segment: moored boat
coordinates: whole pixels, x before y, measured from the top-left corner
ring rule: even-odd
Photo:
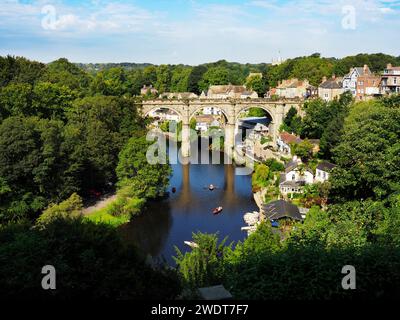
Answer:
[[[222,213],[223,207],[221,206],[219,207],[218,207],[213,210],[213,214],[216,215],[220,213],[221,211]]]

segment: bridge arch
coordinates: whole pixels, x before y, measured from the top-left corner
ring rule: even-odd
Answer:
[[[200,105],[198,106],[197,106],[191,110],[190,109],[189,118],[189,122],[196,114],[196,113],[200,111],[205,109],[206,108],[214,108],[220,110],[222,115],[224,116],[226,121],[228,122],[229,118],[228,116],[228,112],[222,108],[218,106],[212,105]]]
[[[168,109],[175,112],[179,117],[181,121],[183,120],[184,116],[177,108],[167,105],[161,105],[159,106],[155,106],[147,107],[142,109],[142,113],[144,118],[148,117],[151,112],[162,109]]]
[[[235,117],[235,122],[236,122],[241,119],[238,117],[244,112],[252,108],[258,108],[263,110],[268,114],[271,119],[271,122],[274,123],[276,122],[276,118],[275,114],[274,109],[269,106],[259,105],[253,105],[249,104],[249,105],[244,106],[237,110]]]

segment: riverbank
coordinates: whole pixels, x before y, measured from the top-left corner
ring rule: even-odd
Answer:
[[[85,218],[93,222],[98,223],[104,223],[110,225],[114,227],[118,227],[124,224],[129,223],[132,217],[140,213],[143,207],[145,200],[133,197],[126,197],[116,193],[108,196],[102,199],[93,205],[84,209],[82,212]]]

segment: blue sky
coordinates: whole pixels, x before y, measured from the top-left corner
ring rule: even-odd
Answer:
[[[47,62],[63,57],[75,62],[134,62],[198,64],[223,59],[245,63],[270,62],[278,57],[288,58],[320,52],[324,56],[342,57],[362,52],[382,52],[400,56],[400,0],[315,0],[249,0],[245,1],[233,0],[153,0],[143,1],[113,0],[109,1],[95,0],[88,1],[66,0],[0,0],[0,55],[21,55],[29,58]],[[348,21],[355,22],[349,29]]]

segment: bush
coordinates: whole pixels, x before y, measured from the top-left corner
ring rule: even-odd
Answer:
[[[57,219],[46,225],[45,229],[33,229],[28,225],[16,225],[0,228],[0,274],[0,299],[36,299],[40,300],[57,299],[67,300],[74,299],[86,300],[101,299],[173,299],[179,294],[180,290],[179,282],[175,271],[161,267],[154,269],[146,265],[144,257],[138,254],[136,249],[124,244],[114,228],[102,224],[98,224],[79,218],[74,219]],[[42,277],[41,270],[43,266],[48,264],[54,266],[56,270],[57,290],[43,290],[41,286]]]

